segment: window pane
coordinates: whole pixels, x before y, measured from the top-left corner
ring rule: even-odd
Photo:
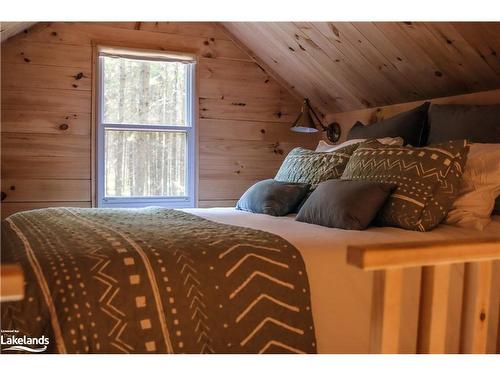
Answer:
[[[105,197],[150,197],[187,196],[186,170],[187,166],[186,160],[187,136],[186,132],[146,131],[115,130],[105,129]]]
[[[186,126],[186,98],[188,65],[177,62],[143,61],[123,58],[103,57],[103,83],[104,99],[103,118],[105,123],[153,124],[176,125]]]

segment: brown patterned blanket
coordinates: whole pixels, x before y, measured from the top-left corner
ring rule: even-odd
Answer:
[[[26,281],[25,297],[22,301],[2,303],[1,329],[20,331],[16,334],[32,337],[49,336],[48,352],[71,353],[316,353],[315,340],[307,275],[300,253],[288,242],[276,235],[252,229],[216,223],[185,212],[159,208],[133,209],[98,209],[52,208],[14,214],[2,222],[2,261],[22,264]]]

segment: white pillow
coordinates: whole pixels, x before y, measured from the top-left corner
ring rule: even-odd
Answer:
[[[495,200],[500,193],[500,144],[489,144],[475,143],[471,145],[464,170],[462,183],[459,194],[445,220],[445,223],[482,230],[491,220],[490,216],[495,204]]]
[[[337,145],[332,145],[326,142],[327,141],[320,140],[317,147],[315,151],[318,152],[332,152],[340,148],[348,146],[353,144],[360,143],[366,141],[366,139],[352,139]],[[388,137],[384,138],[379,138],[376,140],[383,144],[390,145],[394,145],[403,146],[404,142],[403,138],[399,137]]]

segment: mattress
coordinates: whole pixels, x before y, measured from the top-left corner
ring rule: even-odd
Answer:
[[[210,209],[186,209],[187,212],[218,222],[267,231],[280,236],[288,241],[300,251],[305,263],[310,284],[313,316],[319,353],[369,353],[369,341],[370,311],[372,287],[372,273],[361,270],[346,264],[346,250],[348,245],[378,243],[443,240],[448,239],[500,237],[500,216],[494,216],[492,222],[481,232],[448,225],[441,225],[432,231],[423,233],[388,227],[373,227],[363,231],[353,231],[329,228],[294,221],[294,216],[277,217],[240,211],[233,208],[212,208]]]

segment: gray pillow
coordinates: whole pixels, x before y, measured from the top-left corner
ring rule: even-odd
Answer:
[[[493,210],[492,215],[500,215],[500,197],[497,197],[496,202],[495,200],[495,205]]]
[[[418,146],[426,144],[427,114],[430,103],[427,102],[417,107],[381,121],[367,126],[358,121],[349,131],[347,137],[348,140],[355,139],[365,139],[391,137],[400,137],[404,139],[405,144],[409,144],[414,146]]]
[[[429,114],[429,122],[430,130],[428,142],[435,143],[457,139],[466,139],[473,142],[482,143],[500,143],[500,105],[479,106],[463,105],[432,105]]]
[[[328,180],[320,184],[303,205],[295,219],[298,221],[330,227],[352,230],[362,230],[368,227],[391,193],[396,186],[395,184],[368,181]]]
[[[284,216],[294,211],[302,201],[309,190],[309,185],[302,183],[295,183],[275,181],[274,179],[267,179],[256,183],[244,193],[237,203],[236,208],[240,210],[256,213],[260,213],[275,216]]]

